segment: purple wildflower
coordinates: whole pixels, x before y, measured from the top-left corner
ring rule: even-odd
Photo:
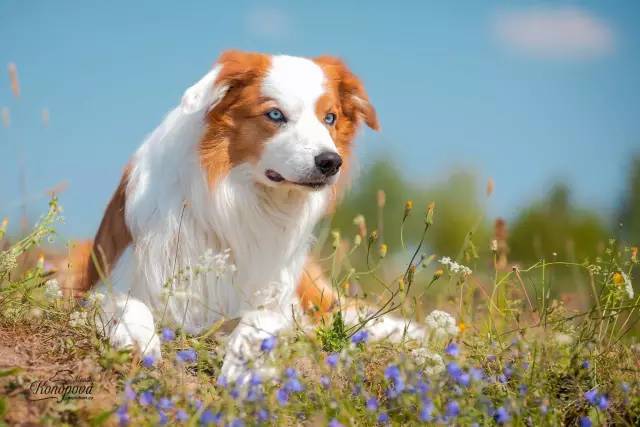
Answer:
[[[447,371],[449,374],[453,379],[457,379],[463,372],[462,370],[456,362],[449,362],[446,367]]]
[[[302,392],[304,388],[303,386],[298,379],[294,377],[295,378],[291,378],[284,384],[284,388],[288,393],[301,392]]]
[[[142,360],[143,365],[148,368],[153,368],[154,364],[155,364],[155,360],[154,356],[150,355],[145,355]]]
[[[269,420],[269,413],[267,409],[262,408],[260,409],[259,409],[256,415],[257,420],[260,422],[265,422]]]
[[[172,341],[176,338],[175,332],[171,329],[167,327],[165,327],[164,329],[163,327],[161,334],[162,340],[166,342]]]
[[[166,413],[162,411],[159,411],[159,424],[162,425],[166,425],[169,421],[169,419]]]
[[[262,382],[262,380],[259,374],[257,373],[253,373],[250,378],[250,385],[255,386],[260,385]]]
[[[260,389],[255,387],[251,387],[248,391],[247,393],[246,400],[250,402],[254,402],[260,400],[262,400],[263,396],[263,395]]]
[[[274,336],[270,336],[262,340],[260,348],[261,351],[267,353],[271,352],[275,347],[277,342],[277,338]]]
[[[130,383],[127,382],[125,385],[124,392],[126,400],[135,400],[136,398],[136,394],[132,387],[131,387]]]
[[[445,413],[447,417],[454,417],[458,416],[460,412],[460,408],[458,402],[454,400],[451,400],[446,404]]]
[[[282,388],[276,392],[276,398],[278,402],[281,406],[283,406],[287,404],[289,399],[289,394],[286,389]]]
[[[189,416],[185,410],[181,409],[179,409],[176,413],[176,415],[175,416],[177,421],[181,422],[185,422],[189,420]]]
[[[589,369],[590,367],[590,362],[588,360],[584,360],[581,365],[582,368],[585,369]]]
[[[373,412],[377,411],[378,407],[378,399],[377,401],[376,397],[370,397],[366,402],[366,409],[369,411]]]
[[[520,384],[518,390],[519,388],[519,393],[521,396],[525,396],[527,394],[528,390],[528,386],[525,384]]]
[[[221,375],[220,375],[217,380],[216,383],[218,386],[225,388],[228,386],[228,382],[225,376]]]
[[[472,367],[469,371],[470,374],[472,379],[475,381],[479,381],[483,380],[484,376],[483,370],[479,368]]]
[[[202,401],[198,400],[199,399],[194,399],[192,402],[193,405],[196,411],[198,411],[202,408],[203,404]]]
[[[339,354],[337,353],[332,353],[326,357],[326,364],[331,367],[333,368],[337,366],[339,359]]]
[[[351,337],[351,342],[355,344],[359,344],[364,343],[367,341],[368,337],[368,331],[364,330],[361,330],[357,332]]]
[[[493,415],[493,417],[496,422],[496,423],[501,424],[501,425],[506,423],[510,420],[510,416],[508,412],[505,408],[501,406],[501,407],[497,408]]]
[[[467,373],[461,373],[456,379],[457,383],[465,387],[468,387],[470,383],[470,375]]]
[[[433,405],[431,401],[427,401],[421,408],[419,413],[419,417],[420,421],[424,422],[428,422],[432,420]]]
[[[585,416],[584,416],[580,418],[579,422],[579,426],[582,427],[590,427],[592,426],[592,422],[590,418]]]
[[[596,405],[597,403],[597,398],[598,394],[596,389],[592,389],[584,393],[584,398],[592,405]]]
[[[117,409],[116,413],[118,420],[120,426],[126,426],[129,424],[130,418],[128,412],[128,408],[126,404],[121,406]]]
[[[607,409],[609,405],[608,399],[605,395],[601,395],[598,397],[597,404],[598,408],[603,411]]]
[[[173,403],[170,398],[165,397],[163,397],[159,399],[157,406],[160,409],[165,411],[169,410],[173,407]]]
[[[450,356],[455,358],[459,356],[459,348],[457,344],[453,342],[449,343],[445,349],[445,353]]]
[[[513,369],[509,366],[508,366],[504,368],[503,373],[506,378],[509,379],[513,376]]]
[[[238,387],[234,387],[230,392],[230,396],[235,400],[239,398],[240,396],[240,390]]]
[[[297,377],[297,373],[295,369],[290,367],[289,367],[285,369],[285,376],[287,376],[289,378],[295,378]]]
[[[186,350],[181,350],[177,352],[176,357],[177,361],[182,363],[195,362],[197,359],[197,354],[195,350],[191,349],[184,349]]]
[[[387,366],[384,372],[384,375],[386,379],[390,379],[395,380],[399,379],[400,377],[401,372],[398,366],[393,364]]]
[[[200,424],[203,425],[217,424],[222,418],[222,413],[214,413],[209,409],[208,409],[204,411],[200,417]]]
[[[353,386],[352,390],[352,394],[353,396],[357,396],[361,394],[362,388],[360,384],[357,384]]]
[[[330,387],[331,381],[329,377],[325,375],[322,375],[320,378],[320,382],[322,386],[326,389],[327,389]]]
[[[387,424],[389,420],[389,417],[387,413],[385,412],[383,412],[379,414],[377,421],[381,424]]]
[[[334,418],[329,422],[328,427],[343,427],[343,423],[342,425],[337,419]]]
[[[151,391],[147,390],[140,394],[139,401],[140,405],[143,406],[147,406],[152,404],[154,399],[153,397],[153,393]]]
[[[245,425],[244,421],[242,419],[236,418],[229,424],[229,427],[244,427]]]

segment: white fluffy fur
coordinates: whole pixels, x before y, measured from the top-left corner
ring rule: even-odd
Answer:
[[[110,278],[116,289],[131,291],[129,296],[120,295],[104,304],[105,313],[120,320],[107,332],[114,343],[121,346],[136,344],[146,353],[159,354],[160,349],[149,307],[158,321],[183,327],[188,333],[197,333],[209,327],[218,319],[243,318],[231,337],[222,373],[233,379],[239,378],[247,355],[254,354],[256,345],[265,337],[289,326],[296,306],[295,287],[303,266],[312,237],[312,229],[326,208],[331,189],[311,191],[265,181],[264,169],[272,168],[289,180],[303,179],[314,166],[313,157],[323,151],[336,149],[329,134],[315,115],[315,102],[322,93],[325,77],[320,68],[311,61],[289,57],[274,57],[272,68],[263,85],[265,94],[276,99],[289,120],[287,126],[270,141],[259,163],[237,165],[211,189],[200,164],[197,146],[203,131],[203,114],[224,96],[226,88],[213,85],[219,69],[215,68],[185,93],[181,105],[172,111],[137,151],[132,161],[129,181],[126,191],[126,221],[134,241],[119,259]],[[197,270],[200,258],[210,249],[216,254],[230,249],[230,261],[237,267],[236,272],[185,274]],[[265,291],[274,290],[272,297],[265,300]],[[171,281],[181,271],[182,281]]]

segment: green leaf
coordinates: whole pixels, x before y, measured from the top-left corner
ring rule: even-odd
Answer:
[[[114,410],[106,410],[89,419],[89,422],[91,426],[100,426],[104,424],[114,412]]]
[[[15,375],[23,370],[22,368],[18,367],[14,367],[6,370],[0,371],[0,378],[10,376]]]

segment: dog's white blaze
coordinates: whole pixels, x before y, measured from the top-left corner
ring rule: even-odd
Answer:
[[[317,181],[314,157],[323,152],[338,152],[325,124],[319,120],[316,111],[317,100],[326,92],[326,76],[320,67],[312,61],[302,58],[287,56],[274,56],[272,60],[272,65],[262,84],[262,94],[276,101],[279,107],[287,118],[287,122],[282,127],[266,144],[256,170],[256,176],[267,185],[273,185],[264,176],[264,171],[271,169],[276,171],[288,181],[299,182]],[[337,175],[330,179],[329,184],[335,182]]]

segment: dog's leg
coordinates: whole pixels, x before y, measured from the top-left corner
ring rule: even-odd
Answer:
[[[262,352],[261,345],[265,339],[277,336],[279,332],[289,328],[292,324],[291,319],[277,312],[263,309],[251,311],[244,314],[235,330],[230,335],[227,346],[227,350],[222,367],[221,374],[228,382],[244,383],[250,378],[252,371],[265,376],[272,375],[271,371],[264,367],[260,357]]]
[[[144,355],[151,355],[157,359],[161,357],[160,341],[155,331],[154,319],[151,311],[146,304],[128,295],[117,293],[105,297],[101,304],[101,310],[96,321],[97,331],[107,337],[112,345],[117,348],[135,347]]]
[[[405,319],[391,316],[387,314],[367,322],[363,329],[367,331],[369,335],[369,339],[373,341],[379,341],[385,339],[395,343],[405,340],[416,340],[420,341],[424,339],[426,335],[426,330],[422,327]],[[362,318],[370,316],[372,313],[363,312],[355,307],[348,307],[343,312],[344,319],[346,324],[351,325],[359,323]]]
[[[421,327],[415,324],[415,322],[410,322],[404,319],[385,315],[377,319],[371,321],[365,328],[369,333],[372,340],[377,341],[387,339],[393,342],[400,342],[404,339],[415,340],[421,340],[426,336],[426,331]]]

